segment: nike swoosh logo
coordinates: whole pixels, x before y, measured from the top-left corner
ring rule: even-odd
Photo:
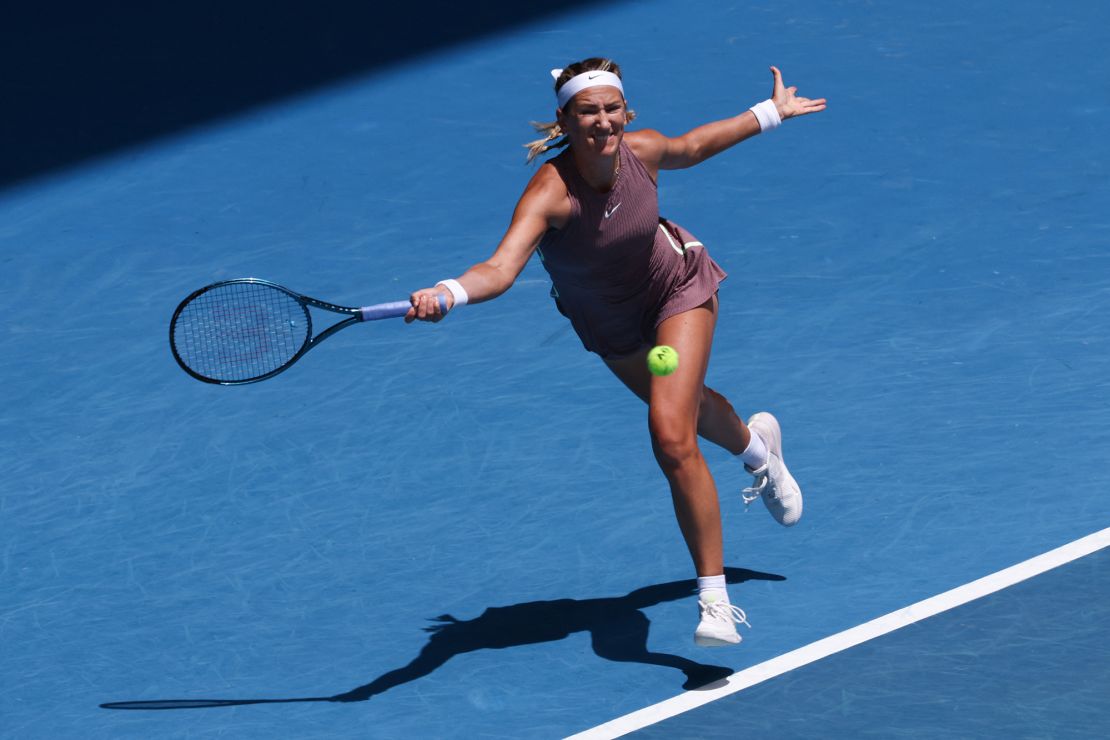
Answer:
[[[611,209],[606,209],[604,216],[607,219],[620,207],[621,203],[619,203]]]
[[[588,79],[590,80],[595,79],[595,78],[601,76],[598,74],[591,74],[593,75],[588,75]]]

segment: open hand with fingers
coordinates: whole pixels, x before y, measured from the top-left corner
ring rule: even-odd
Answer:
[[[797,96],[797,86],[785,87],[780,70],[772,65],[770,69],[773,75],[774,83],[771,99],[776,107],[782,120],[797,116],[819,112],[825,110],[827,102],[825,98],[813,99]]]

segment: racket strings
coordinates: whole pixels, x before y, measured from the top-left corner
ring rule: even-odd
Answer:
[[[255,283],[232,283],[215,287],[198,295],[181,309],[175,323],[173,337],[176,351],[183,363],[202,377],[225,382],[237,382],[259,378],[280,368],[294,358],[307,341],[311,327],[309,315],[305,307],[291,295],[270,285]]]

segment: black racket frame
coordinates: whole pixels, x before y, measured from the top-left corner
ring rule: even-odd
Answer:
[[[276,376],[294,364],[310,350],[343,328],[363,320],[360,308],[342,306],[313,298],[296,292],[274,282],[256,278],[239,278],[217,282],[198,289],[183,300],[176,309],[170,322],[169,333],[170,346],[175,360],[186,373],[202,382],[219,385],[243,385],[259,382]],[[291,297],[301,305],[307,324],[306,339],[300,348],[292,357],[279,367],[263,375],[247,379],[230,381],[211,378],[198,373],[186,364],[177,350],[174,333],[178,318],[186,306],[197,297],[211,290],[231,284],[253,284],[266,286],[284,293]],[[309,306],[348,316],[349,317],[329,327],[316,336],[312,336],[313,324]]]

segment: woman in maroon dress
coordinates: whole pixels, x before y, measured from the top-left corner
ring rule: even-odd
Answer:
[[[595,352],[627,387],[649,404],[649,428],[654,454],[669,483],[678,521],[698,574],[700,618],[694,641],[707,647],[740,642],[735,624],[746,623],[744,612],[729,603],[725,582],[720,511],[715,484],[698,446],[698,435],[739,456],[756,480],[744,493],[745,502],[760,497],[776,520],[787,527],[797,522],[802,512],[802,492],[782,461],[781,433],[776,418],[763,411],[744,423],[726,398],[704,384],[718,310],[717,287],[726,275],[688,231],[659,216],[656,183],[660,170],[688,168],[789,118],[825,110],[825,100],[798,97],[794,87],[784,87],[780,71],[772,66],[773,96],[735,117],[702,125],[676,138],[651,130],[625,131],[632,116],[625,99],[620,69],[611,59],[590,58],[553,72],[557,101],[556,122],[540,127],[548,136],[530,145],[532,156],[563,145],[565,150],[539,167],[516,206],[510,226],[493,255],[458,277],[412,293],[408,320],[440,321],[439,296],[443,296],[449,311],[466,304],[491,300],[509,289],[534,251],[538,253],[553,282],[552,295],[588,350]],[[651,376],[646,365],[646,353],[655,345],[671,345],[681,357],[677,371],[668,376]]]

